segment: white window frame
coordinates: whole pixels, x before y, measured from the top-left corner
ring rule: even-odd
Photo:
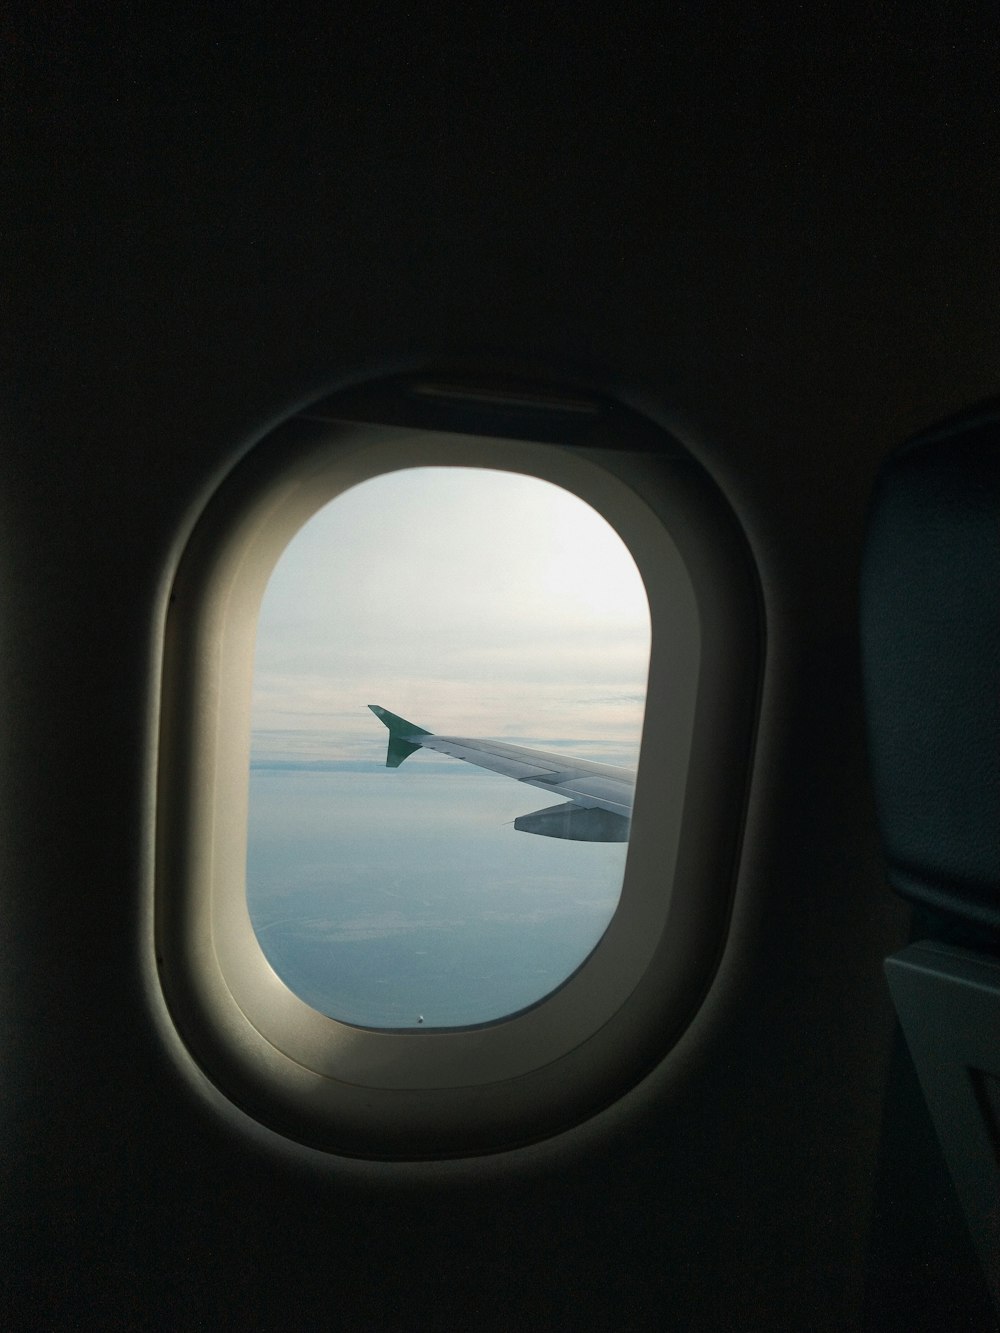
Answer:
[[[159,779],[156,909],[157,954],[166,1001],[183,1039],[212,1081],[252,1115],[293,1138],[340,1153],[387,1158],[459,1155],[490,1151],[550,1134],[612,1101],[670,1050],[705,994],[721,953],[733,883],[756,700],[759,642],[754,580],[730,516],[704,474],[675,448],[656,452],[616,449],[384,424],[312,413],[294,418],[255,449],[219,490],[196,526],[176,574],[166,623]],[[479,467],[537,476],[579,496],[607,520],[631,551],[648,593],[652,636],[648,688],[630,843],[619,905],[599,945],[561,986],[525,1011],[481,1026],[413,1030],[362,1029],[325,1016],[296,996],[267,963],[250,921],[245,888],[252,678],[258,613],[268,579],[290,540],[318,510],[354,484],[399,468]],[[737,764],[737,781],[719,779],[717,765]]]

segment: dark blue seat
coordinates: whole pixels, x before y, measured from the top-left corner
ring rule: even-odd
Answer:
[[[918,939],[885,963],[895,1007],[994,1299],[1000,1307],[1000,774],[1000,402],[964,414],[910,441],[888,460],[879,479],[871,511],[862,575],[861,634],[866,713],[878,816],[891,887],[917,905]]]

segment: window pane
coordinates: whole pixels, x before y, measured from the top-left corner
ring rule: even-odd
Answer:
[[[415,468],[378,476],[340,495],[304,526],[283,553],[264,596],[257,638],[247,871],[248,905],[260,945],[279,977],[310,1006],[347,1023],[386,1028],[461,1026],[492,1021],[535,1003],[565,981],[596,945],[612,917],[620,894],[627,843],[516,831],[514,819],[558,804],[568,793],[556,784],[581,760],[635,769],[641,731],[649,653],[649,614],[640,576],[622,541],[594,510],[567,491],[536,478],[487,469]],[[378,704],[434,735],[492,740],[545,752],[551,763],[529,762],[517,772],[543,776],[536,787],[438,750],[405,745],[405,763],[386,768],[388,732],[365,705]],[[606,810],[616,781],[591,774],[577,780],[584,832],[604,838],[620,817]]]

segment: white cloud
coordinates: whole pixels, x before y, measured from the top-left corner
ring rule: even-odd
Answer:
[[[254,732],[271,732],[267,748],[273,755],[278,733],[299,732],[295,753],[302,753],[303,736],[352,757],[383,730],[364,706],[377,702],[430,728],[456,734],[591,739],[627,746],[638,741],[649,649],[648,610],[640,576],[620,539],[588,505],[549,483],[509,473],[453,468],[408,470],[373,479],[345,493],[311,520],[293,540],[276,568],[262,605],[254,683]]]

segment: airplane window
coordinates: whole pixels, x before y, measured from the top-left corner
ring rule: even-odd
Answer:
[[[425,1030],[488,1023],[534,1004],[563,983],[596,947],[618,905],[625,865],[650,649],[649,608],[641,577],[622,539],[591,506],[563,488],[536,477],[484,468],[405,468],[371,478],[342,493],[302,526],[278,561],[263,597],[255,650],[246,881],[249,914],[262,951],[283,982],[312,1008],[340,1021],[364,1027]]]
[[[754,576],[743,537],[713,483],[673,437],[619,405],[419,379],[365,386],[292,415],[237,464],[190,527],[165,606],[158,787],[153,966],[181,1043],[213,1084],[250,1115],[290,1138],[339,1153],[391,1159],[490,1152],[557,1132],[619,1097],[672,1049],[698,1009],[719,963],[732,899],[757,701],[761,644]]]

